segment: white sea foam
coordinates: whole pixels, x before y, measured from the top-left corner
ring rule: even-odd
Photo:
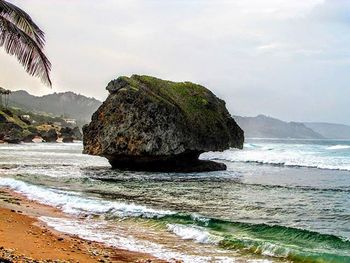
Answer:
[[[78,165],[72,166],[70,167],[69,172],[68,174],[67,171],[67,167],[62,165],[62,166],[58,165],[44,166],[46,165],[40,166],[28,166],[12,164],[14,165],[9,170],[5,165],[5,169],[0,168],[0,173],[3,175],[7,175],[11,176],[16,175],[28,175],[44,177],[49,177],[60,178],[64,177],[75,178],[83,177],[81,169]]]
[[[197,226],[190,226],[178,224],[168,224],[167,226],[168,230],[172,232],[183,239],[188,240],[193,240],[198,243],[213,244],[217,244],[221,239],[221,238],[211,235],[205,228]]]
[[[191,215],[191,219],[195,221],[201,222],[205,224],[206,226],[209,223],[210,219],[202,216],[196,213],[192,213]]]
[[[328,147],[325,149],[330,150],[339,150],[346,149],[350,149],[350,145],[336,145]]]
[[[85,155],[81,154],[82,150],[82,143],[76,143],[69,144],[59,143],[37,143],[39,144],[32,143],[30,144],[8,145],[0,145],[0,156],[1,154],[0,164],[13,165],[18,165],[20,173],[26,173],[26,169],[31,166],[34,167],[45,166],[47,169],[47,166],[58,167],[62,165],[68,165],[77,169],[80,167],[87,167],[92,165],[103,167],[109,166],[108,162],[105,158],[94,156]],[[49,177],[52,174],[48,173]]]
[[[254,144],[249,143],[245,143],[244,146],[244,148],[255,148],[258,147]]]
[[[219,159],[234,162],[256,163],[286,166],[292,166],[313,168],[350,171],[350,153],[339,151],[331,151],[329,150],[350,149],[350,145],[340,145],[330,146],[326,148],[322,145],[292,144],[284,144],[262,143],[260,144],[255,144],[257,147],[250,147],[240,150],[231,149],[223,152],[209,152],[201,155],[201,159]]]
[[[224,256],[203,256],[196,254],[186,254],[153,242],[138,239],[130,235],[131,234],[121,232],[116,229],[111,229],[111,225],[104,221],[88,220],[83,220],[85,221],[64,218],[40,217],[39,219],[46,223],[49,226],[58,231],[79,236],[79,237],[84,239],[103,243],[109,246],[116,247],[137,252],[147,253],[171,263],[180,260],[185,263],[205,263],[209,262],[226,263],[233,263],[237,261],[235,258]],[[245,262],[254,263],[270,263],[270,260],[262,259],[245,259]]]
[[[217,262],[225,262],[230,263],[234,262],[236,260],[225,257],[221,257],[215,258],[206,256],[190,255],[186,254],[170,249],[158,244],[145,240],[140,240],[124,233],[121,233],[115,230],[111,231],[110,227],[106,222],[100,221],[82,221],[62,218],[42,217],[40,219],[49,226],[61,232],[77,235],[81,238],[89,240],[103,243],[107,245],[137,252],[148,253],[158,258],[171,262],[176,262],[176,260],[181,260],[185,263],[194,263]]]
[[[169,231],[180,237],[185,240],[190,240],[194,241],[198,243],[207,244],[214,244],[216,245],[225,238],[210,234],[205,228],[197,226],[190,225],[172,224],[167,225]],[[261,254],[266,256],[279,257],[286,258],[289,254],[289,250],[282,247],[269,242],[265,242],[256,249],[261,250]],[[246,262],[272,262],[268,260],[264,261],[254,260],[249,261]],[[222,261],[214,261],[217,262],[225,262],[224,260]],[[246,247],[249,247],[248,243]]]
[[[290,252],[289,249],[283,247],[267,242],[266,242],[257,249],[260,249],[262,251],[261,254],[267,256],[287,258]]]
[[[107,214],[111,216],[124,217],[137,217],[156,218],[175,213],[167,210],[157,210],[140,205],[124,203],[122,202],[108,201],[96,198],[83,197],[76,193],[57,190],[33,185],[11,178],[0,178],[0,186],[7,187],[26,196],[29,199],[37,201],[44,204],[60,208],[63,212],[76,215],[80,214],[93,215],[93,214],[102,215]]]

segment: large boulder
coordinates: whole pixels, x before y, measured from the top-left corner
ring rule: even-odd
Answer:
[[[17,128],[12,128],[12,129],[8,131],[5,135],[3,139],[3,141],[11,144],[18,144],[22,141],[23,135],[22,130],[16,129]]]
[[[69,127],[63,127],[62,129],[61,127],[60,133],[62,138],[62,142],[67,143],[72,143],[74,140],[73,136],[73,132],[71,128]]]
[[[34,138],[37,136],[35,133],[29,133],[29,134],[23,137],[22,140],[23,142],[28,143],[32,143]]]
[[[190,82],[175,82],[167,81],[148,76],[133,75],[132,77],[121,77],[110,82],[107,87],[110,94],[106,100],[93,115],[91,123],[83,127],[84,153],[106,157],[114,168],[136,170],[163,171],[185,171],[183,172],[222,170],[227,168],[224,164],[198,160],[199,154],[209,151],[222,151],[231,147],[243,148],[244,137],[242,129],[238,126],[225,107],[225,102],[217,97],[210,91],[204,87]]]
[[[23,142],[31,142],[31,141],[34,137],[32,130],[32,127],[26,125],[19,117],[14,115],[9,109],[2,109],[0,112],[0,140],[4,142],[16,144]]]
[[[1,122],[0,123],[0,137],[2,141],[9,143],[13,143],[15,144],[20,143],[23,137],[24,132],[23,128],[16,124],[6,120]]]
[[[58,138],[58,134],[56,130],[53,128],[52,128],[47,131],[40,132],[42,133],[40,134],[42,138],[43,138],[45,142],[56,142]]]
[[[71,143],[75,140],[80,140],[82,139],[82,135],[80,131],[79,127],[69,128],[71,127],[63,127],[62,129],[61,127],[60,133],[62,138],[62,142],[67,143]]]
[[[80,127],[74,127],[72,130],[74,140],[78,140],[81,141],[83,136],[79,128]]]

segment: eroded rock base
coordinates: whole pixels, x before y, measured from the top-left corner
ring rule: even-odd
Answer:
[[[113,169],[136,171],[164,172],[181,172],[185,173],[200,172],[205,172],[226,170],[227,168],[225,164],[212,161],[204,160],[199,160],[197,155],[197,158],[186,158],[186,156],[182,156],[175,158],[162,158],[156,159],[152,158],[137,158],[133,159],[120,156],[119,158],[114,157],[108,158],[111,165]]]

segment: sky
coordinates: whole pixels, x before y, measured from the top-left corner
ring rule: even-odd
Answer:
[[[344,0],[220,0],[101,0],[97,1],[83,0],[8,0],[25,10],[46,33],[46,44],[45,51],[52,63],[53,89],[46,87],[37,79],[28,75],[15,59],[0,49],[0,86],[13,90],[24,89],[33,94],[40,95],[56,92],[70,91],[104,100],[108,94],[105,88],[109,81],[123,75],[144,74],[175,81],[191,81],[204,85],[225,101],[232,115],[252,116],[263,114],[289,121],[318,121],[350,124],[350,0]]]

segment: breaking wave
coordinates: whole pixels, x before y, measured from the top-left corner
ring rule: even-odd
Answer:
[[[178,213],[174,211],[155,209],[140,205],[111,201],[83,196],[78,193],[58,190],[30,184],[11,178],[0,178],[0,186],[9,188],[24,195],[30,199],[45,204],[60,208],[65,213],[76,215],[96,215],[108,220],[119,218],[137,217],[157,222],[157,224],[163,225],[166,230],[185,240],[191,240],[195,242],[212,245],[222,249],[231,250],[238,250],[242,252],[298,261],[323,262],[350,262],[350,241],[333,235],[319,233],[301,229],[276,225],[241,223],[203,217],[193,214]],[[73,234],[77,234],[84,238],[108,243],[113,241],[115,246],[126,248],[134,247],[138,251],[148,251],[156,256],[168,259],[172,257],[182,258],[186,262],[208,262],[205,257],[192,258],[173,252],[164,252],[158,245],[145,242],[141,243],[131,238],[126,238],[111,236],[106,232],[97,234],[94,228],[83,225],[76,227],[77,222],[66,219],[54,219],[45,217],[41,219],[58,230]],[[100,221],[100,225],[107,221]]]
[[[334,145],[330,146],[318,145],[309,144],[311,145],[267,143],[255,144],[248,143],[243,150],[230,149],[223,152],[212,152],[201,154],[201,159],[223,160],[231,162],[253,163],[260,164],[273,165],[291,167],[298,167],[313,168],[329,170],[335,170],[350,171],[350,145]]]

